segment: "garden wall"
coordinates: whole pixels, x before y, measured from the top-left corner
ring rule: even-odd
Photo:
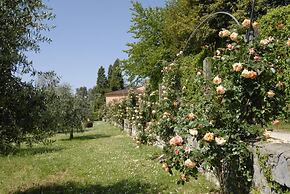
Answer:
[[[264,143],[255,145],[253,150],[254,156],[254,185],[262,194],[280,193],[284,191],[290,191],[290,144],[282,143]],[[279,189],[275,193],[275,189]]]
[[[275,187],[276,188],[284,190],[290,189],[290,144],[282,143],[260,143],[255,145],[251,148],[254,154],[253,163],[254,174],[253,181],[254,187],[262,194],[268,194],[279,193],[282,191],[275,191]],[[122,126],[115,124],[115,126],[120,127],[126,133],[135,138],[137,134],[136,127],[130,125],[128,120],[124,120],[124,126]],[[207,178],[208,179],[218,185],[217,180],[212,173],[208,172],[204,172]],[[162,148],[165,143],[160,140],[155,143],[154,145]]]

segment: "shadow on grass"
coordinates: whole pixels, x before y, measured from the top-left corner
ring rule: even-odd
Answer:
[[[20,156],[33,155],[44,154],[56,152],[63,150],[63,148],[61,147],[28,147],[26,148],[22,148],[17,150],[13,153],[11,154],[14,155]]]
[[[90,135],[76,136],[71,140],[69,138],[65,139],[61,139],[61,141],[67,141],[80,140],[89,140],[102,138],[106,138],[111,137],[110,135],[98,134],[93,134],[95,135]]]
[[[106,193],[114,194],[127,193],[125,194],[147,193],[158,193],[158,191],[162,191],[165,187],[161,188],[160,186],[151,185],[147,183],[143,183],[135,181],[125,180],[124,180],[111,185],[106,186],[98,185],[82,185],[78,183],[73,182],[69,182],[62,184],[55,184],[39,186],[36,186],[23,191],[17,191],[12,193],[17,194],[56,194],[54,193],[61,194],[63,193],[68,194],[80,194],[78,193],[87,194],[108,194]]]

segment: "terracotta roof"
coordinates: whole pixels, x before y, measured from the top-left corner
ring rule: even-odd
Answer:
[[[114,91],[106,93],[105,94],[106,98],[108,96],[117,96],[121,95],[124,96],[128,94],[130,89],[131,88],[125,88],[125,89]],[[141,93],[145,90],[141,89],[145,86],[141,86],[139,87],[133,88],[134,92]]]

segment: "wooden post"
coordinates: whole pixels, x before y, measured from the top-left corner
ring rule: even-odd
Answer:
[[[211,62],[210,57],[209,59],[208,57],[204,59],[203,62],[203,69],[204,79],[207,81],[211,81],[212,79],[212,60]],[[209,94],[210,87],[206,84],[204,88],[206,96],[207,96],[208,98]]]

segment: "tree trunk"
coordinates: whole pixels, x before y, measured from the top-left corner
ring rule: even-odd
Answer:
[[[71,129],[70,134],[70,138],[68,139],[72,140],[73,138],[73,129]]]

